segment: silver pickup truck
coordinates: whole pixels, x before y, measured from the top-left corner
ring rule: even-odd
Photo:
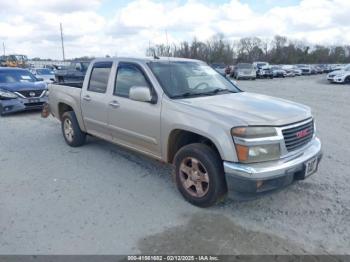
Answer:
[[[177,187],[186,200],[195,205],[205,207],[212,205],[221,200],[229,193],[247,196],[255,195],[287,186],[297,180],[301,180],[316,172],[322,155],[320,141],[316,136],[315,122],[308,107],[293,102],[258,94],[244,92],[202,61],[176,58],[147,58],[143,59],[125,58],[114,58],[110,59],[96,59],[90,64],[82,86],[59,85],[53,84],[49,86],[49,109],[52,115],[61,121],[63,135],[68,145],[75,147],[83,145],[87,134],[98,137],[174,165],[174,174]]]

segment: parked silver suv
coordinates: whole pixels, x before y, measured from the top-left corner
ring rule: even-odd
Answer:
[[[63,136],[70,146],[83,146],[87,134],[93,135],[174,165],[174,174],[177,187],[186,200],[197,206],[205,207],[214,204],[228,193],[237,193],[245,195],[261,193],[285,186],[296,180],[303,179],[314,173],[321,158],[321,142],[316,136],[314,120],[308,107],[281,99],[242,91],[231,82],[201,61],[175,58],[157,59],[114,58],[93,60],[90,65],[81,88],[75,85],[49,85],[49,104],[51,113],[61,121]]]

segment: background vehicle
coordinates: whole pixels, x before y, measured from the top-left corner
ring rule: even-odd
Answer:
[[[0,67],[6,67],[6,56],[0,56]]]
[[[270,66],[269,63],[265,62],[254,62],[253,65],[256,70],[256,74],[257,78],[273,78],[273,74]]]
[[[302,75],[311,75],[312,71],[310,66],[308,65],[300,64],[296,66],[302,71]]]
[[[62,67],[62,69],[60,69],[56,70],[55,74],[55,78],[56,82],[60,83],[69,82],[81,82],[83,81],[88,67],[90,63],[90,61],[83,60],[85,61],[72,61],[70,65],[66,68]]]
[[[55,75],[54,71],[48,68],[35,68],[30,70],[36,77],[36,78],[45,82],[46,83],[51,83],[55,81]]]
[[[2,59],[2,66],[8,67],[12,67],[27,68],[28,66],[28,60],[27,56],[23,55],[9,55],[7,56],[3,56]]]
[[[282,67],[281,65],[281,70],[282,68],[285,72],[286,74],[284,75],[288,77],[292,77],[296,76],[295,69],[293,65],[283,65]]]
[[[333,83],[350,83],[350,64],[349,64],[342,69],[343,70],[338,70],[330,72],[327,76],[327,80]]]
[[[272,74],[273,72],[273,77],[284,77],[282,78],[286,77],[286,71],[281,68],[281,66],[276,65],[272,65],[274,66],[271,66]]]
[[[226,65],[221,63],[214,63],[210,65],[212,66],[212,68],[218,72],[220,74],[224,76],[226,76]]]
[[[248,79],[255,80],[256,78],[256,71],[251,63],[238,63],[234,68],[232,77],[238,80],[239,79]]]
[[[279,188],[299,179],[304,179],[316,171],[321,157],[321,144],[314,132],[314,122],[309,107],[280,99],[241,91],[229,81],[203,62],[195,60],[171,58],[157,59],[112,58],[94,60],[89,67],[83,85],[79,88],[66,85],[50,84],[49,107],[53,115],[61,121],[62,132],[67,144],[74,147],[83,145],[87,134],[93,135],[174,165],[176,186],[187,201],[195,205],[203,207],[212,205],[223,198],[227,192],[236,192],[242,194],[256,194]]]
[[[40,81],[32,74],[28,70],[15,68],[0,68],[0,115],[2,115],[20,111],[35,109],[41,109],[46,101],[47,103],[47,86],[44,82]]]

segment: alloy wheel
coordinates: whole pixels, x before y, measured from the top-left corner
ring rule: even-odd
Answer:
[[[180,180],[184,189],[192,196],[199,198],[204,196],[208,193],[209,187],[209,176],[207,171],[203,164],[197,159],[192,157],[187,157],[182,161],[179,169],[180,175]]]

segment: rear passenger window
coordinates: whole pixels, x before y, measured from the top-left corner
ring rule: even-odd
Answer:
[[[104,63],[95,63],[91,73],[88,89],[88,91],[90,91],[100,93],[105,93],[107,88],[110,72],[111,72],[112,62],[108,62]]]
[[[127,63],[120,63],[118,67],[115,90],[114,91],[114,95],[125,97],[129,97],[129,91],[131,87],[141,87],[139,86],[146,87],[150,87],[150,85],[148,81],[145,77],[142,71],[136,65]]]

